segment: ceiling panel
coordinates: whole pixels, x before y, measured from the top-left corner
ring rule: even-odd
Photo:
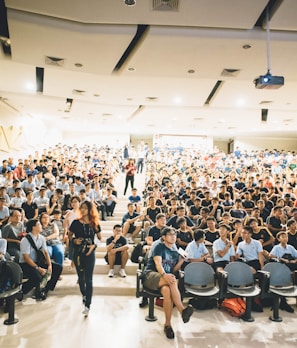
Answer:
[[[273,16],[271,20],[270,27],[273,30],[283,30],[296,31],[297,29],[297,1],[295,0],[284,0],[281,4],[277,11]]]
[[[32,118],[58,123],[61,128],[96,131],[138,132],[142,134],[164,133],[203,134],[227,139],[240,135],[296,134],[297,104],[296,98],[297,82],[296,58],[297,54],[297,34],[291,12],[295,12],[296,6],[290,1],[285,0],[275,13],[273,18],[270,45],[271,73],[285,76],[285,85],[277,90],[256,90],[253,83],[254,78],[267,72],[267,33],[262,27],[253,27],[267,4],[268,0],[193,0],[181,1],[177,12],[152,11],[151,1],[138,0],[136,6],[129,8],[120,0],[100,1],[96,0],[34,1],[7,0],[12,57],[0,56],[0,97],[6,98],[9,105]],[[117,73],[113,73],[113,69],[133,39],[139,23],[150,24],[149,30]],[[45,67],[43,94],[33,94],[27,87],[28,82],[35,83],[35,66]],[[45,55],[66,59],[63,67],[54,67],[45,64]],[[203,105],[218,80],[223,81],[222,86],[212,99],[209,106]],[[223,69],[239,69],[237,76],[221,76]],[[268,120],[265,124],[261,122],[261,108],[269,108]],[[72,109],[66,113],[66,98],[73,98]],[[285,19],[292,30],[281,30]],[[82,63],[82,68],[76,67],[74,63]],[[244,49],[243,45],[249,45],[250,49]],[[73,93],[75,89],[85,93]]]
[[[87,23],[104,23],[139,24],[162,25],[232,28],[251,29],[254,25],[268,2],[268,0],[203,0],[193,0],[179,1],[178,11],[152,11],[152,0],[138,0],[136,6],[132,7],[125,6],[122,0],[86,0],[82,1],[64,0],[53,0],[49,2],[36,0],[6,0],[7,7],[35,13]]]

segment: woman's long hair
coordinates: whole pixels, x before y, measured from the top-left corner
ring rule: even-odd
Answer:
[[[88,217],[90,222],[90,226],[96,231],[98,231],[99,221],[99,214],[96,207],[92,202],[88,201],[83,201],[80,206],[85,205],[87,205],[86,206],[88,210]]]

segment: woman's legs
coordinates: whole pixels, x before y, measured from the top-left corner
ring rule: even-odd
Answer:
[[[93,288],[93,274],[95,262],[95,252],[92,253],[92,254],[86,257],[85,274],[85,293],[86,299],[85,306],[89,308],[90,308],[92,298]]]
[[[126,193],[128,186],[129,180],[129,176],[126,175],[125,180],[125,181],[124,195],[126,195]]]
[[[125,195],[130,181],[131,184],[131,188],[134,188],[134,175],[132,176],[128,176],[126,175],[125,185],[124,194]]]
[[[86,295],[85,277],[84,266],[82,263],[84,258],[84,256],[77,255],[74,253],[73,257],[73,261],[75,266],[78,277],[78,282],[80,289],[80,291],[83,297]]]
[[[134,175],[130,177],[131,187],[133,190],[134,186]]]
[[[74,258],[74,262],[76,267],[76,269],[78,276],[80,290],[83,297],[85,297],[85,306],[89,308],[91,303],[93,290],[93,284],[92,280],[93,276],[93,272],[95,263],[95,254],[94,251],[91,255],[87,256],[83,255],[79,255]]]

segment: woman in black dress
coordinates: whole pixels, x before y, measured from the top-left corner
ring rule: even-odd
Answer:
[[[99,214],[94,204],[88,201],[83,201],[80,206],[80,211],[81,217],[73,221],[69,229],[69,239],[73,241],[74,247],[73,258],[78,276],[79,285],[83,300],[84,309],[83,314],[87,317],[89,313],[92,298],[93,288],[93,274],[96,256],[95,253],[96,245],[94,239],[96,234],[99,241],[101,238],[101,229],[99,223]]]

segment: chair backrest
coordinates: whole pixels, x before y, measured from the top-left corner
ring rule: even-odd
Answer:
[[[231,262],[224,269],[227,273],[228,274],[227,279],[228,286],[239,288],[245,288],[254,286],[254,279],[253,274],[251,269],[247,264],[240,262]]]
[[[270,277],[269,280],[270,286],[282,287],[293,286],[291,271],[287,266],[281,263],[275,262],[269,262],[271,263],[267,263],[263,268],[263,271],[266,271],[270,273]]]
[[[206,263],[202,262],[194,262],[187,265],[184,270],[184,283],[198,288],[208,289],[209,288],[213,288],[215,285],[215,275],[214,271],[211,266]]]

